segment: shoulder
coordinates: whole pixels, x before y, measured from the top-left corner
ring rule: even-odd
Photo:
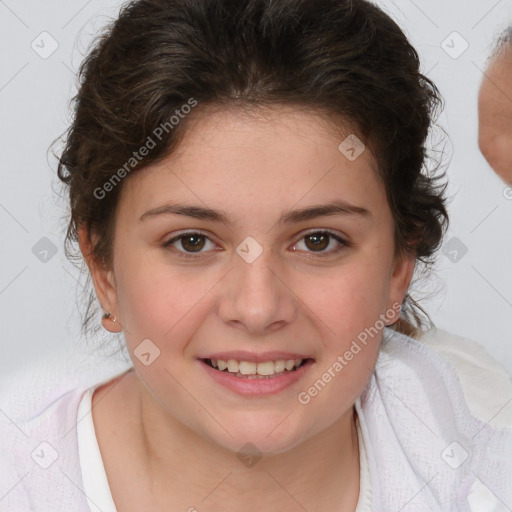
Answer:
[[[103,381],[118,374],[132,366],[131,362],[74,351],[57,351],[31,362],[4,375],[0,376],[0,387],[2,391],[0,398],[0,408],[9,416],[16,418],[20,421],[26,421],[39,416],[46,410],[59,402],[69,402],[75,390],[85,390],[99,382]]]
[[[76,415],[79,403],[85,391],[93,386],[117,375],[127,366],[116,361],[76,352],[54,352],[0,377],[0,412],[0,429],[11,431],[11,436],[0,436],[0,443],[7,443],[15,439],[28,439],[32,433],[41,436],[52,437],[70,424],[76,424]]]
[[[76,482],[80,481],[80,468],[77,456],[78,451],[76,433],[77,413],[80,400],[85,390],[83,385],[72,389],[63,389],[41,394],[36,397],[37,393],[25,396],[16,394],[17,400],[12,396],[7,400],[3,397],[0,418],[0,494],[2,498],[0,509],[7,512],[19,510],[34,510],[34,506],[56,501],[73,506],[77,503],[74,492],[61,477],[63,472]],[[36,510],[50,510],[43,507]]]
[[[455,372],[460,383],[464,398],[472,415],[494,428],[503,429],[512,429],[512,379],[506,370],[496,361],[489,354],[483,346],[473,340],[461,337],[441,329],[435,328],[420,334],[416,338],[442,356],[451,366]],[[468,503],[472,511],[488,510],[499,505],[494,494],[477,478],[471,487],[468,497]]]
[[[421,486],[421,480],[435,473],[440,476],[429,485],[429,494],[424,496],[425,503],[434,497],[436,505],[443,504],[443,510],[450,510],[456,493],[458,504],[464,502],[466,511],[499,510],[496,495],[508,501],[512,500],[512,462],[509,455],[512,449],[512,382],[506,370],[489,355],[485,348],[476,342],[439,329],[434,329],[411,337],[386,328],[381,349],[372,379],[363,393],[359,404],[374,464],[382,474],[392,475],[396,467],[409,467],[413,470],[406,474],[402,473],[375,484],[383,488],[380,497],[395,495],[395,490]],[[373,438],[386,441],[373,444]]]
[[[111,361],[101,362],[85,355],[63,354],[53,354],[1,377],[0,384],[2,391],[0,399],[0,491],[2,511],[32,510],[35,503],[55,503],[55,509],[59,509],[59,503],[73,505],[81,503],[80,490],[71,481],[79,483],[81,479],[76,428],[79,404],[86,390],[117,375],[127,366]],[[71,479],[63,478],[63,472]]]
[[[496,428],[512,428],[512,380],[510,375],[498,362],[493,359],[484,347],[474,340],[462,337],[438,328],[434,328],[415,337],[419,341],[434,351],[450,364],[459,380],[466,402],[471,413],[479,419]]]

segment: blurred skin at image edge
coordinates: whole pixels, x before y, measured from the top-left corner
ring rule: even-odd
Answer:
[[[495,172],[506,183],[512,186],[512,27],[509,27],[505,33],[499,39],[497,47],[490,59],[481,84],[478,100],[479,132],[478,137],[478,145],[484,157]]]

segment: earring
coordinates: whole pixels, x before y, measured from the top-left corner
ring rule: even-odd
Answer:
[[[114,316],[112,316],[110,312],[105,312],[102,316],[102,323],[104,328],[110,332],[121,332],[122,328],[122,327]],[[110,326],[110,328],[107,327],[104,322],[108,321],[109,320],[110,320],[115,324],[114,327]]]

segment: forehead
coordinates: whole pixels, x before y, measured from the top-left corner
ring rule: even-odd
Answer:
[[[274,204],[306,202],[312,203],[343,198],[369,203],[381,201],[384,192],[378,176],[375,158],[348,126],[336,124],[316,113],[290,108],[275,108],[256,111],[224,110],[207,111],[190,120],[182,142],[174,152],[157,164],[136,171],[127,184],[126,198],[143,206],[177,198],[190,201],[227,206],[235,200],[240,208],[242,201],[259,203],[269,208]]]
[[[229,153],[232,148],[243,149],[247,151],[255,151],[262,155],[282,155],[289,146],[295,149],[294,154],[314,153],[325,147],[335,148],[349,136],[355,137],[355,131],[348,123],[325,116],[317,111],[300,107],[272,106],[274,107],[232,108],[222,110],[216,107],[195,111],[191,117],[188,131],[183,142],[174,153],[174,160],[189,158],[196,154],[203,152]],[[365,154],[369,164],[374,165],[373,156],[369,151]],[[238,154],[243,158],[243,152]]]

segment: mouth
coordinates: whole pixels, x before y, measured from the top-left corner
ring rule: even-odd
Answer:
[[[220,373],[228,374],[239,378],[251,380],[252,379],[272,379],[296,372],[301,368],[314,362],[312,358],[288,359],[279,359],[260,362],[248,361],[243,361],[232,359],[225,360],[209,358],[204,358],[200,360],[208,366]]]

